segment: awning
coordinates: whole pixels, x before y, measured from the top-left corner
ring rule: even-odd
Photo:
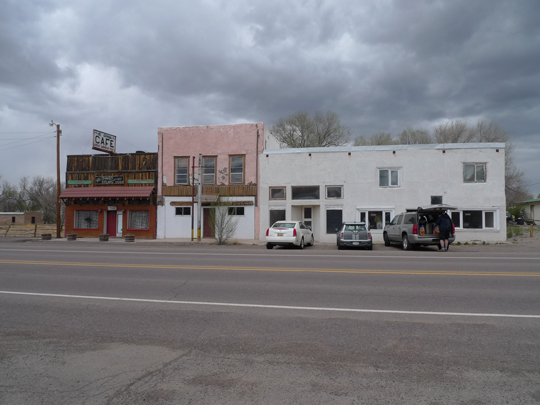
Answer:
[[[153,186],[130,187],[116,186],[112,186],[108,187],[84,187],[66,188],[59,197],[63,199],[66,198],[148,198],[154,190]]]

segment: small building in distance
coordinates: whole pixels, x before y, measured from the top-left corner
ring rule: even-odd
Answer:
[[[153,239],[156,235],[156,201],[157,153],[138,152],[130,154],[71,155],[67,157],[66,188],[60,196],[66,205],[65,229],[66,234],[77,234],[77,237],[97,237],[101,234],[107,234],[111,237],[121,237],[129,234],[142,239]]]
[[[38,211],[26,211],[24,212],[0,212],[0,225],[25,225],[42,224],[42,213]]]

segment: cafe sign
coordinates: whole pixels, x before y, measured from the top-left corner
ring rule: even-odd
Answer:
[[[116,136],[93,129],[93,144],[92,149],[108,153],[115,154],[116,152]]]

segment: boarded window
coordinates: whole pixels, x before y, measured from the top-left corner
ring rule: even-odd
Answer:
[[[285,187],[270,187],[270,199],[273,200],[284,200],[286,197],[286,191]]]
[[[339,199],[343,198],[343,186],[326,186],[326,198],[331,199]]]

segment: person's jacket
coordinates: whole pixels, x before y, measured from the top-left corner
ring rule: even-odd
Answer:
[[[452,222],[450,217],[449,217],[447,213],[444,213],[443,215],[439,217],[436,221],[436,223],[439,227],[439,231],[451,231],[452,229]]]

